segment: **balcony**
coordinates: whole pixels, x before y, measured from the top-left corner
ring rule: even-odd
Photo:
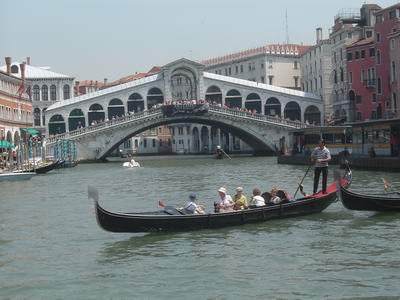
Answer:
[[[363,85],[367,87],[368,88],[375,88],[376,86],[376,79],[370,79],[366,80],[363,80]]]

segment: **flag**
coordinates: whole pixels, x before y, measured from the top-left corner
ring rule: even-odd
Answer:
[[[164,202],[161,200],[159,200],[158,203],[158,207],[160,208],[164,208],[166,206]]]
[[[20,85],[19,86],[17,93],[20,98],[21,98],[23,93],[24,93],[25,86],[24,85],[24,81],[22,80]]]
[[[382,178],[384,186],[384,187],[385,192],[389,191],[388,190],[391,186],[391,184],[384,178]]]

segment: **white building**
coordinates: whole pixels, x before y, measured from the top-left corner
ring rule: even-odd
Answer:
[[[301,80],[302,90],[320,96],[324,104],[324,113],[325,117],[331,116],[333,113],[333,109],[332,105],[333,99],[332,91],[333,87],[333,82],[331,77],[332,73],[332,62],[331,58],[332,46],[332,39],[327,39],[323,40],[322,35],[322,28],[317,28],[316,33],[317,37],[315,45],[309,48],[300,58],[301,72]]]
[[[268,45],[231,54],[220,57],[205,60],[200,63],[205,64],[205,70],[208,72],[242,79],[277,86],[295,89],[300,89],[300,78],[301,74],[300,67],[300,57],[310,46],[291,44],[274,45]]]
[[[25,83],[26,92],[32,101],[34,126],[44,132],[45,130],[45,122],[44,113],[48,107],[58,101],[62,101],[73,97],[74,78],[69,76],[51,71],[49,67],[35,67],[30,64],[30,58],[28,57],[25,66],[25,75],[26,85]],[[17,62],[11,62],[11,73],[13,76],[21,78],[20,64]],[[5,71],[7,70],[7,66],[2,66],[0,70]]]

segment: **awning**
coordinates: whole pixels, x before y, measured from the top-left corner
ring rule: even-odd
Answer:
[[[31,136],[33,137],[36,136],[40,135],[40,132],[37,130],[33,128],[22,128],[20,129],[26,132]]]
[[[0,140],[0,148],[12,148],[15,146],[6,140]]]

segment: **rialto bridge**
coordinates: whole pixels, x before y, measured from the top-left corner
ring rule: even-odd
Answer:
[[[129,138],[151,128],[167,124],[186,123],[203,124],[220,128],[243,140],[257,152],[275,152],[279,140],[288,137],[289,130],[310,124],[321,124],[322,120],[323,103],[319,97],[303,92],[205,72],[203,65],[186,59],[181,59],[164,66],[159,73],[127,83],[56,103],[46,110],[46,120],[50,146],[58,139],[64,138],[76,140],[79,159],[101,159]],[[193,99],[205,99],[210,105],[209,111],[203,115],[165,116],[158,106],[167,102]],[[258,113],[252,114],[238,111],[238,108],[245,108]]]

